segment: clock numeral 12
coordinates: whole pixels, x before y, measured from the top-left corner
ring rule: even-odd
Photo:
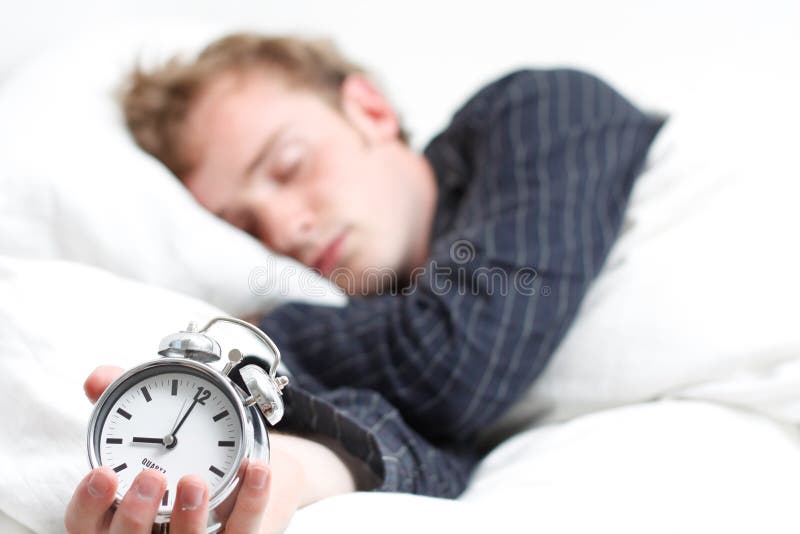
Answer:
[[[197,392],[194,397],[194,401],[202,405],[205,405],[205,401],[209,399],[211,395],[210,391],[202,387],[198,387]]]

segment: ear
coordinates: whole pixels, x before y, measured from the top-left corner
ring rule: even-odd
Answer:
[[[369,142],[377,143],[399,139],[400,129],[397,114],[382,92],[365,76],[358,74],[350,74],[342,84],[340,94],[340,102],[342,111],[347,119],[365,138]]]

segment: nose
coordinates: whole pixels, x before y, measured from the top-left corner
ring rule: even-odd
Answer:
[[[299,259],[304,249],[310,246],[315,225],[315,217],[302,193],[297,191],[284,191],[267,195],[254,195],[251,204],[251,210],[257,235],[262,242],[276,252]]]

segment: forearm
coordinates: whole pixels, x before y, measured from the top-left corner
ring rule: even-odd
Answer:
[[[299,506],[302,507],[328,497],[356,491],[358,489],[372,489],[364,486],[368,470],[362,463],[345,452],[329,438],[317,437],[313,439],[281,433],[271,433],[271,443],[273,471],[277,470],[289,480],[297,480],[301,489]]]
[[[296,510],[325,498],[355,491],[356,487],[355,478],[346,461],[342,459],[332,450],[320,443],[301,437],[274,432],[270,436],[270,468],[271,472],[270,497],[261,531],[264,534],[280,533],[285,530]]]

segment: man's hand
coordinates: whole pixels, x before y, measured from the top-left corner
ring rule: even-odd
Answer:
[[[67,508],[65,516],[65,525],[69,533],[150,533],[166,486],[166,480],[161,473],[154,470],[145,470],[138,475],[115,512],[110,509],[115,497],[117,479],[113,470],[107,467],[100,467],[90,472],[79,484]],[[249,462],[236,502],[226,525],[226,533],[251,533],[270,532],[269,528],[262,531],[263,518],[269,499],[271,472],[265,462]],[[206,483],[201,477],[190,475],[182,478],[178,484],[176,499],[170,523],[170,531],[177,533],[205,533],[207,529],[209,495]],[[89,377],[83,386],[87,395],[93,403],[115,378],[122,374],[122,369],[114,367],[99,367]]]
[[[140,473],[114,513],[109,509],[114,500],[117,483],[115,473],[109,467],[101,467],[92,471],[81,481],[68,506],[65,516],[65,526],[69,533],[123,533],[150,534],[167,481],[160,472],[153,470],[146,470]],[[253,462],[248,466],[244,483],[227,524],[226,532],[253,533],[259,532],[268,497],[269,472],[266,464]],[[185,534],[198,534],[207,532],[208,508],[208,491],[204,479],[191,475],[183,477],[179,482],[176,501],[171,518],[170,532]]]
[[[275,533],[284,531],[296,509],[326,497],[354,491],[355,487],[353,472],[362,469],[358,464],[316,441],[271,432],[271,466],[258,462],[251,462],[246,472],[244,485],[225,528],[226,533]],[[78,486],[68,507],[65,517],[65,524],[69,533],[149,533],[166,483],[162,475],[154,470],[142,471],[115,512],[110,511],[117,485],[115,473],[110,468],[102,467],[92,471]],[[208,510],[208,492],[204,482],[200,477],[188,476],[181,479],[170,525],[170,532],[186,533],[205,532]],[[118,367],[100,366],[84,382],[84,390],[91,401],[95,402],[112,381],[124,371]],[[196,497],[198,488],[202,488],[202,497],[198,505]]]

